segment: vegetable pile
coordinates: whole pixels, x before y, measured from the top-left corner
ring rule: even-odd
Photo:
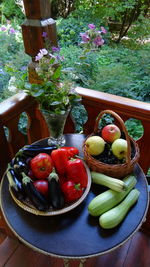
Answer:
[[[63,147],[59,148],[55,146],[47,147],[42,147],[38,145],[28,145],[30,146],[25,146],[20,150],[17,153],[14,158],[8,166],[6,173],[9,183],[11,190],[17,199],[21,201],[29,201],[37,209],[41,211],[48,211],[52,209],[60,209],[69,204],[79,199],[82,195],[84,191],[87,186],[88,178],[86,170],[83,162],[78,156],[79,152],[76,147]]]

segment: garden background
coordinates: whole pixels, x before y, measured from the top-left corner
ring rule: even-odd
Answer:
[[[61,53],[65,59],[63,63],[64,67],[69,70],[72,79],[76,85],[104,92],[122,96],[146,102],[150,102],[150,0],[129,0],[125,1],[117,0],[110,1],[106,0],[52,0],[52,13],[57,25],[57,31],[59,47],[61,47]],[[14,81],[15,77],[22,78],[30,61],[30,57],[25,54],[20,26],[24,19],[23,1],[19,0],[0,0],[0,102],[15,93]],[[81,40],[80,32],[85,32],[88,28],[88,24],[95,24],[98,30],[102,25],[106,30],[105,39],[105,43],[96,51],[89,53],[83,64],[78,60],[82,52],[82,48],[79,44]],[[142,135],[142,126],[140,122],[132,119],[126,123],[130,134],[136,139]],[[83,114],[76,131],[80,131],[80,125],[84,116],[84,112],[81,108],[80,113],[83,112]],[[71,67],[74,67],[75,72],[71,73]],[[78,118],[78,109],[74,115]]]

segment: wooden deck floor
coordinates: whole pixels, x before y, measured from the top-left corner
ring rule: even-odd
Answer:
[[[150,267],[150,237],[144,233],[139,230],[134,236],[123,245],[117,249],[112,252],[95,258],[87,259],[84,265],[86,267],[108,267],[106,266],[113,267]],[[17,240],[11,238],[0,232],[0,267],[63,267],[63,260],[38,253],[25,246]],[[79,266],[79,261],[75,260],[70,262],[70,267],[75,267]]]

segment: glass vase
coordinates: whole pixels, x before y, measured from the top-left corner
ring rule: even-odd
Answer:
[[[69,114],[70,109],[63,114],[56,114],[52,112],[44,110],[42,110],[42,113],[46,121],[48,128],[49,128],[50,136],[48,139],[48,144],[49,146],[52,145],[64,146],[65,142],[65,138],[63,134],[64,130],[64,128],[68,114]]]

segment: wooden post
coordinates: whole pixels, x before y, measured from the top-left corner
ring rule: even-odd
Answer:
[[[24,43],[25,53],[32,57],[32,61],[29,65],[29,81],[32,83],[39,83],[39,80],[37,75],[35,71],[36,64],[35,63],[35,56],[38,54],[39,50],[45,47],[45,38],[43,37],[43,33],[44,31],[47,35],[46,40],[50,42],[50,46],[57,46],[57,42],[56,23],[51,17],[51,7],[50,0],[23,0],[26,18],[22,25],[21,24],[22,30],[22,34]]]

